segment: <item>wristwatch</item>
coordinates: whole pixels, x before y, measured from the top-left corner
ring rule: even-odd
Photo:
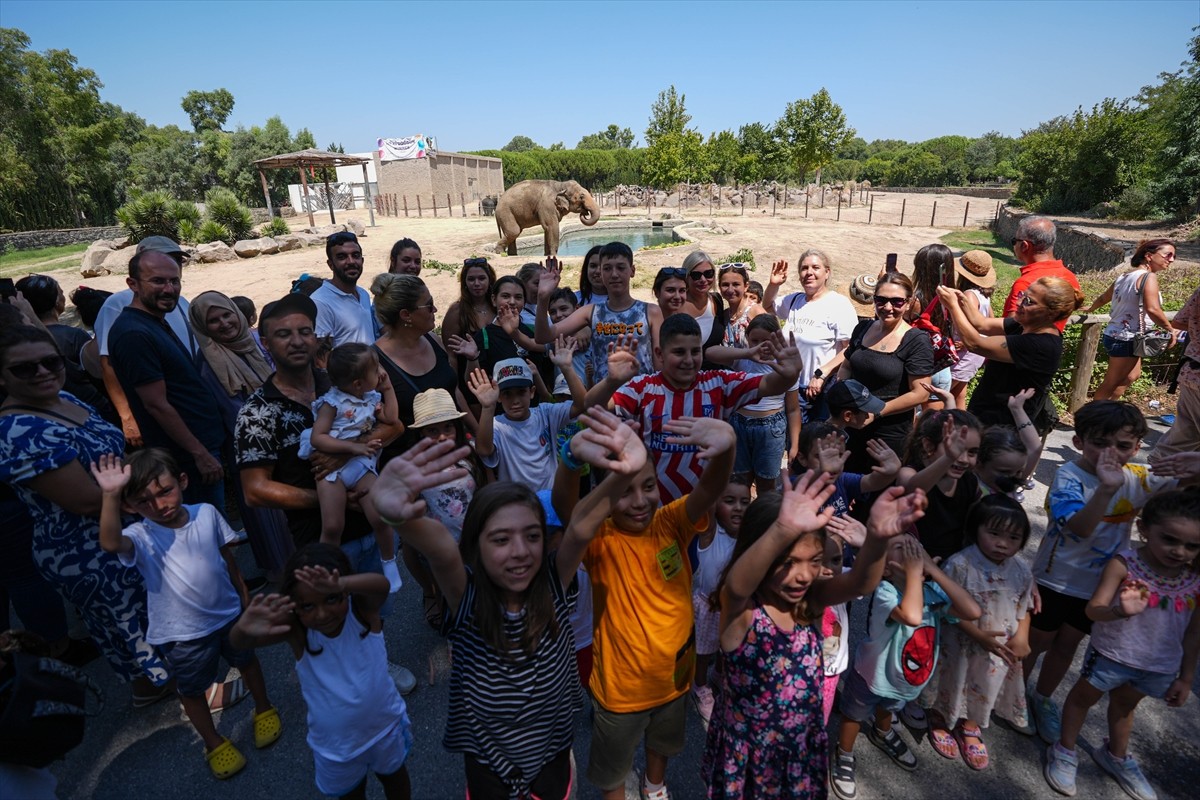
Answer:
[[[812,378],[816,379],[823,379],[823,373],[822,369],[818,368],[813,372]]]

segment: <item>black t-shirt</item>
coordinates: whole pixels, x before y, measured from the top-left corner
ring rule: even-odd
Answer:
[[[104,389],[102,381],[92,378],[83,367],[81,361],[81,349],[91,341],[91,336],[83,329],[59,323],[51,323],[46,326],[66,361],[64,390],[96,409],[101,416],[119,427],[121,422]]]
[[[953,496],[946,496],[936,485],[927,493],[928,501],[924,516],[916,523],[918,539],[931,557],[944,559],[964,549],[964,525],[968,511],[980,496],[979,481],[973,473],[967,472],[958,480]]]
[[[1014,318],[1006,318],[1004,322],[1005,340],[1014,363],[1007,363],[991,359],[987,359],[978,383],[968,403],[968,409],[986,425],[1014,423],[1007,404],[1009,398],[1023,389],[1033,388],[1035,393],[1025,404],[1025,411],[1034,420],[1041,410],[1054,375],[1058,368],[1063,348],[1062,337],[1056,333],[1025,334]]]
[[[405,432],[396,441],[384,448],[380,460],[381,466],[396,455],[403,452],[416,442],[420,434],[410,427],[414,420],[413,403],[417,394],[433,388],[442,388],[453,397],[458,386],[458,377],[445,351],[431,334],[426,334],[425,338],[433,349],[435,356],[435,364],[429,371],[421,375],[414,375],[405,371],[376,345],[375,350],[380,362],[390,379],[397,400],[399,421],[405,425]]]

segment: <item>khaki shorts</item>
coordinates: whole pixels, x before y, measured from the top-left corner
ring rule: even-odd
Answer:
[[[685,694],[663,705],[642,711],[624,713],[612,712],[595,703],[588,771],[588,780],[605,792],[623,785],[633,765],[635,750],[644,733],[646,749],[666,757],[678,755],[684,748],[686,740],[686,719],[687,707]]]

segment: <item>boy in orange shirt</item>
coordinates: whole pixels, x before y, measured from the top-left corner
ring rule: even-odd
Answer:
[[[686,699],[695,669],[691,568],[686,554],[691,541],[708,526],[708,513],[729,481],[736,447],[733,429],[725,421],[709,418],[679,418],[664,425],[671,444],[693,445],[707,462],[695,490],[661,508],[655,464],[649,460],[598,532],[583,558],[593,586],[594,609],[593,670],[589,684],[596,704],[587,778],[601,789],[605,800],[622,800],[638,741],[645,737],[646,770],[639,790],[642,800],[669,800],[665,779],[667,760],[682,751],[685,743]]]

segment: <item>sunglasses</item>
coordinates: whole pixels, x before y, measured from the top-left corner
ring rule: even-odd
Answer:
[[[338,232],[329,236],[327,240],[328,244],[334,245],[338,245],[351,242],[357,243],[358,241],[357,236],[351,232]]]
[[[909,298],[901,297],[887,297],[875,296],[873,299],[875,306],[880,307],[890,305],[894,308],[901,308],[909,302]]]
[[[59,355],[51,355],[35,361],[19,362],[5,367],[14,377],[26,380],[35,377],[42,368],[51,373],[57,373],[63,370],[65,366],[64,358]]]
[[[1035,300],[1025,292],[1021,292],[1019,295],[1018,307],[1029,307],[1038,305],[1038,302]]]
[[[690,272],[690,278],[693,280],[712,280],[715,276],[715,271],[712,269],[704,271],[694,270]]]
[[[746,271],[747,267],[746,263],[742,262],[734,262],[720,265],[719,271],[723,273],[729,270],[736,270],[744,272]]]
[[[464,268],[468,268],[472,267],[481,266],[485,267],[488,266],[488,261],[486,258],[478,257],[473,257],[464,260],[463,264]]]
[[[674,278],[686,279],[688,272],[681,267],[664,267],[659,270],[659,275]]]

